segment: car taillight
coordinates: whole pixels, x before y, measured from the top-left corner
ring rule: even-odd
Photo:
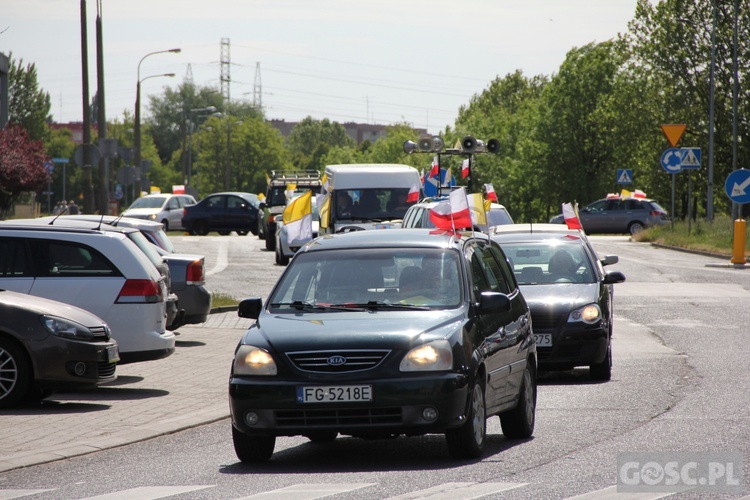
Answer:
[[[654,210],[655,211],[651,211],[650,214],[652,216],[667,216],[667,213],[662,211]]]
[[[115,303],[155,303],[164,301],[164,297],[162,293],[162,289],[157,282],[150,280],[128,279],[124,284]]]
[[[204,284],[204,259],[199,259],[194,261],[188,266],[187,270],[186,283],[189,285],[200,285]]]

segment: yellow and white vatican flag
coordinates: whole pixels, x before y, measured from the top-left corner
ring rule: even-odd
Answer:
[[[326,194],[316,194],[316,205],[318,210],[319,216],[319,223],[321,228],[328,228],[330,223],[330,210],[331,192]]]
[[[482,193],[472,193],[467,195],[468,204],[471,214],[472,223],[475,225],[487,225],[487,219],[484,199],[483,198]]]
[[[284,210],[282,217],[287,233],[287,241],[290,246],[296,246],[312,240],[312,190],[294,199]]]

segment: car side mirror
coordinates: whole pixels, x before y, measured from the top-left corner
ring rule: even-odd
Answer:
[[[484,291],[480,295],[479,304],[478,304],[480,313],[498,312],[509,312],[512,308],[510,299],[507,295],[497,292]]]
[[[254,297],[241,300],[238,306],[238,316],[244,318],[256,319],[257,320],[259,316],[262,309],[262,299],[259,297]]]
[[[626,279],[623,273],[616,271],[605,273],[603,284],[612,284],[624,282]]]
[[[266,205],[266,203],[265,202],[261,202],[259,205],[259,210],[261,210],[261,211],[265,209]]]
[[[604,266],[615,264],[619,262],[619,257],[615,255],[605,255],[605,256],[599,259],[603,267]]]

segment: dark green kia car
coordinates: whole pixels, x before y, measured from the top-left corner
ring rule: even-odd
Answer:
[[[266,461],[272,456],[277,436],[303,435],[314,441],[330,441],[340,434],[369,439],[444,433],[449,453],[455,458],[476,458],[482,456],[486,438],[486,419],[498,415],[506,438],[530,438],[535,422],[537,359],[529,309],[500,246],[483,234],[434,234],[422,228],[359,231],[322,236],[301,247],[264,304],[260,298],[247,298],[240,303],[239,316],[258,320],[242,337],[236,350],[229,385],[233,440],[237,456],[243,462]]]

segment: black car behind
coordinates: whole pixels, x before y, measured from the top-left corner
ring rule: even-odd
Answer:
[[[591,379],[605,381],[612,377],[613,284],[625,281],[625,276],[618,271],[604,272],[603,264],[617,263],[616,255],[599,258],[583,232],[568,229],[561,225],[545,224],[536,225],[518,224],[493,228],[493,239],[501,245],[509,258],[521,290],[531,310],[534,335],[536,339],[540,370],[566,370],[581,366],[589,366]]]

